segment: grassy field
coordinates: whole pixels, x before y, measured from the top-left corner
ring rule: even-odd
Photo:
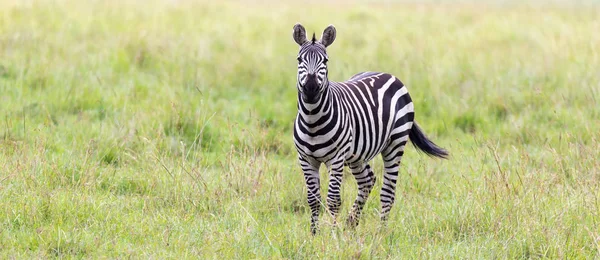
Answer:
[[[0,1],[0,258],[143,258],[302,259],[313,257],[338,259],[459,258],[600,258],[600,6],[592,4],[538,3],[527,5],[505,2],[489,3],[422,3],[374,1],[370,4],[335,1],[324,3],[265,2],[117,1],[9,1]],[[360,225],[353,231],[327,224],[333,222],[323,215],[321,232],[315,238],[310,235],[305,183],[297,163],[291,135],[296,109],[295,83],[297,46],[292,39],[292,26],[297,22],[319,35],[329,23],[337,26],[337,40],[329,49],[329,78],[341,81],[360,71],[375,70],[393,73],[407,85],[414,100],[417,120],[431,139],[451,152],[450,160],[432,160],[409,146],[402,162],[395,207],[386,226],[378,221],[380,177],[368,202]],[[344,177],[342,219],[347,213],[356,194],[356,183],[349,173]],[[379,175],[383,170],[379,156],[372,165]]]

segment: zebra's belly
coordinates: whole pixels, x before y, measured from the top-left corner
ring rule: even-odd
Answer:
[[[362,127],[360,133],[352,135],[352,142],[345,159],[347,165],[356,164],[362,164],[370,162],[372,160],[384,150],[390,142],[390,134],[392,129],[392,125],[384,125],[385,132],[378,128],[375,128],[366,130]],[[353,133],[357,133],[359,129],[353,126]],[[391,122],[392,118],[391,117],[383,121],[386,122]]]
[[[346,155],[345,159],[347,165],[358,164],[362,164],[367,163],[374,159],[377,155],[381,153],[385,146],[382,144],[371,147],[370,152],[368,149],[364,149],[364,150],[360,148],[360,144],[358,145],[353,142],[351,148]],[[385,139],[384,144],[389,143]]]

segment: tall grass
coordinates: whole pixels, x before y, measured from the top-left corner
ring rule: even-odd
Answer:
[[[564,2],[521,4],[505,1],[490,3],[457,2],[429,3],[375,1],[370,3],[333,1],[320,3],[225,1],[58,1],[5,1],[0,3],[0,252],[2,258],[304,258],[315,257],[330,258],[600,258],[599,194],[600,184],[600,76],[600,9],[593,3],[572,4]],[[387,71],[399,77],[408,87],[415,103],[416,120],[436,143],[451,150],[451,160],[433,160],[409,148],[403,160],[397,191],[397,201],[385,226],[378,221],[380,182],[367,202],[360,226],[353,231],[331,225],[327,216],[322,216],[323,228],[315,238],[310,235],[306,191],[291,139],[292,123],[296,113],[295,62],[297,47],[291,37],[294,23],[302,22],[309,32],[319,33],[329,24],[337,25],[337,40],[329,49],[330,79],[341,81],[363,70]],[[356,183],[348,173],[344,176],[342,218],[348,211],[356,193]],[[373,164],[375,172],[382,173],[382,164],[378,157]]]

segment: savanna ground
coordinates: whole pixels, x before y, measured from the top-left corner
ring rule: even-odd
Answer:
[[[399,3],[388,2],[348,3],[243,2],[120,1],[1,1],[0,10],[0,258],[82,257],[87,258],[305,258],[314,256],[329,258],[600,258],[600,103],[600,8],[596,4],[487,2]],[[416,107],[416,119],[433,140],[451,152],[450,160],[432,160],[408,145],[397,189],[397,202],[385,227],[378,221],[380,178],[369,200],[361,223],[355,231],[333,226],[326,216],[321,217],[322,229],[316,237],[311,237],[303,176],[297,164],[291,136],[296,109],[295,75],[297,47],[291,36],[294,23],[302,22],[310,33],[320,34],[327,24],[337,25],[337,41],[329,48],[331,80],[343,80],[360,71],[376,70],[394,73],[408,86]],[[342,219],[347,213],[356,193],[356,183],[349,174],[344,178]],[[373,164],[376,172],[382,173],[380,157]]]

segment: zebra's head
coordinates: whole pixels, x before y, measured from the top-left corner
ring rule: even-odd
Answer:
[[[329,25],[324,31],[320,40],[317,40],[314,33],[311,40],[308,40],[305,29],[301,24],[296,24],[293,29],[293,37],[295,41],[300,47],[298,58],[297,89],[302,96],[303,101],[309,103],[316,103],[328,85],[328,78],[327,64],[328,58],[326,48],[333,43],[336,37],[336,31],[334,25]]]

